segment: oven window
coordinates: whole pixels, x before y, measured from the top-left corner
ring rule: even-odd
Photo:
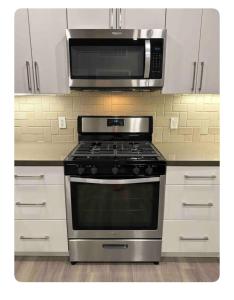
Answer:
[[[114,230],[128,230],[157,229],[158,219],[159,191],[159,182],[148,183],[128,184],[119,185],[101,184],[77,183],[71,183],[72,218],[74,230],[84,229],[89,230],[93,229]]]
[[[141,41],[127,40],[126,41],[120,40],[83,40],[70,40],[70,59],[71,79],[129,79],[133,78],[138,79],[144,77],[144,62],[145,50],[144,41],[140,40]]]

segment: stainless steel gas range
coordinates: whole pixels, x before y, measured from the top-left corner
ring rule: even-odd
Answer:
[[[68,235],[69,251],[71,263],[80,262],[96,262],[100,261],[117,262],[159,262],[161,252],[166,163],[163,156],[151,143],[152,138],[153,118],[147,116],[135,117],[79,116],[77,122],[79,143],[65,160],[66,200]]]

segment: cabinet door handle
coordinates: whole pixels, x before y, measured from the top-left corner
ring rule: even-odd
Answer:
[[[31,76],[30,65],[29,61],[26,61],[26,65],[27,75],[28,89],[30,91],[32,91]]]
[[[183,202],[182,205],[186,207],[212,207],[214,204],[210,202],[208,203],[203,203],[205,204],[201,203],[189,203]]]
[[[204,62],[201,62],[201,75],[200,80],[199,93],[201,91],[202,87],[203,78],[204,68]]]
[[[184,178],[187,179],[215,179],[216,177],[216,175],[203,175],[205,176],[201,175],[184,175]]]
[[[15,174],[15,179],[20,179],[21,178],[28,179],[26,178],[33,179],[43,179],[44,177],[44,175],[43,174],[39,175],[19,175]]]
[[[123,28],[122,27],[122,10],[120,7],[119,12],[119,29]]]
[[[36,62],[34,62],[35,74],[36,83],[36,87],[37,91],[40,91],[40,85],[39,74],[39,70],[38,63]]]
[[[36,203],[28,203],[16,202],[16,206],[40,206],[38,207],[46,206],[46,202]]]
[[[183,241],[188,241],[186,240],[191,241],[197,241],[202,240],[200,241],[205,241],[209,240],[209,237],[208,236],[200,237],[186,237],[180,236],[179,239]]]
[[[49,236],[47,234],[46,236],[40,237],[32,237],[20,236],[20,239],[23,240],[49,240]]]
[[[196,64],[198,63],[194,62],[193,63],[193,75],[192,86],[191,90],[194,91],[195,87],[195,82],[196,68]]]
[[[114,27],[114,10],[112,7],[110,10],[110,28],[113,29]]]

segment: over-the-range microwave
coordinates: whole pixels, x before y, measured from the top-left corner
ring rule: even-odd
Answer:
[[[164,78],[165,45],[166,43],[166,29],[143,29],[137,30],[125,29],[121,30],[103,29],[68,29],[66,32],[68,52],[69,78],[69,85],[71,89],[111,89],[115,90],[132,89],[149,89],[160,88],[163,86]]]

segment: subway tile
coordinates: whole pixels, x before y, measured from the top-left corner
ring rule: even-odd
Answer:
[[[15,140],[20,141],[43,141],[59,143],[60,142],[73,142],[77,141],[77,115],[112,115],[116,114],[127,115],[152,115],[154,119],[154,127],[153,140],[158,141],[178,142],[207,141],[219,142],[219,95],[162,95],[160,91],[147,93],[139,92],[123,92],[119,93],[95,92],[90,93],[74,91],[69,95],[65,95],[57,96],[53,95],[23,96],[16,96],[14,105],[15,115]],[[169,130],[170,117],[179,117],[179,129],[175,130]],[[67,120],[67,129],[58,129],[58,116],[64,116]]]

